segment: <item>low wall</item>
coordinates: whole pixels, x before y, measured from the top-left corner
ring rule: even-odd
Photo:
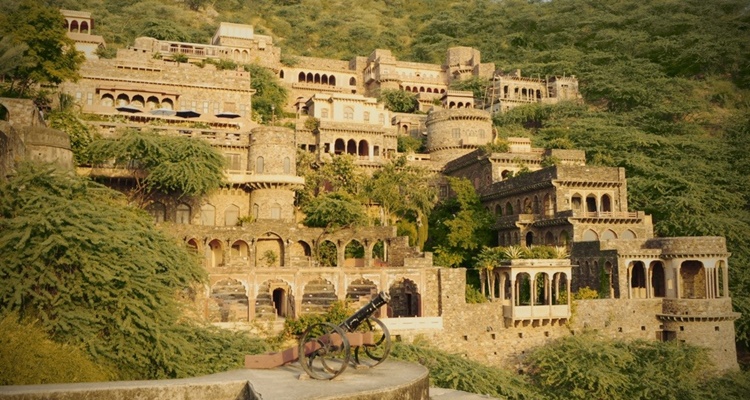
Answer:
[[[429,400],[429,385],[428,370],[421,365],[395,361],[389,361],[370,369],[348,369],[332,381],[315,380],[310,378],[295,364],[270,370],[237,370],[197,378],[168,380],[88,383],[18,386],[0,386],[0,400],[71,400],[75,399],[98,400],[122,400],[127,399],[150,400],[259,400],[263,399],[370,400],[388,400],[392,399]]]

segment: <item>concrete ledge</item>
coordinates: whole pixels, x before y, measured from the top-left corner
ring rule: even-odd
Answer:
[[[92,383],[15,386],[0,387],[0,400],[71,400],[75,399],[98,400],[123,400],[127,399],[150,400],[176,399],[180,400],[246,400],[299,399],[341,400],[350,399],[365,400],[394,399],[429,400],[429,382],[427,369],[420,365],[396,361],[388,361],[373,369],[348,368],[342,375],[331,381],[310,380],[297,364],[271,370],[237,370],[197,378],[149,381],[127,381]]]

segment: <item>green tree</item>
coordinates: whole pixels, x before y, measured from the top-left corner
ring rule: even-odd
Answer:
[[[184,196],[191,197],[202,196],[216,189],[222,184],[225,158],[204,140],[161,135],[151,132],[142,132],[134,130],[127,130],[119,137],[112,139],[97,139],[88,146],[89,156],[93,164],[100,165],[113,162],[115,166],[130,169],[136,183],[130,194],[131,200],[137,200],[142,204],[155,192],[178,197]]]
[[[413,93],[395,89],[386,89],[381,91],[378,97],[378,101],[384,103],[385,107],[394,112],[409,113],[415,112],[418,108],[418,102],[415,94]]]
[[[154,228],[150,218],[141,210],[125,206],[121,195],[107,188],[54,167],[25,164],[20,166],[16,175],[0,186],[0,280],[0,313],[17,312],[20,316],[38,319],[45,330],[57,341],[83,345],[97,364],[117,369],[121,379],[182,377],[214,368],[206,365],[193,365],[191,358],[200,356],[200,344],[191,342],[185,332],[193,330],[181,315],[181,306],[176,297],[177,293],[203,281],[205,274],[187,248]]]
[[[287,89],[281,84],[276,76],[269,70],[257,64],[246,64],[243,68],[251,74],[251,88],[257,91],[253,96],[253,112],[257,117],[261,123],[272,123],[274,118],[277,120],[283,116],[283,111],[286,104],[288,93]]]
[[[465,178],[447,177],[451,191],[455,196],[444,200],[436,206],[430,216],[429,235],[426,247],[435,251],[437,255],[436,264],[447,266],[469,266],[472,262],[472,255],[481,247],[490,243],[492,234],[491,233],[492,216],[483,206],[472,184]]]
[[[302,207],[302,210],[305,214],[304,224],[309,227],[320,227],[330,229],[336,229],[344,227],[359,226],[367,225],[367,218],[363,205],[349,194],[342,191],[337,192],[325,193],[311,200]]]
[[[60,12],[54,8],[45,6],[36,1],[30,0],[24,0],[18,3],[10,2],[6,7],[6,13],[0,13],[0,36],[4,41],[7,36],[13,44],[4,54],[12,55],[17,53],[24,44],[26,48],[21,62],[16,54],[12,58],[15,62],[2,69],[13,68],[5,74],[12,80],[10,91],[21,96],[26,96],[33,84],[51,84],[55,85],[70,80],[78,80],[78,69],[84,60],[83,54],[76,51],[72,40],[68,38],[64,27],[65,21]]]
[[[383,211],[381,218],[381,224],[386,226],[390,224],[391,214],[404,218],[408,218],[412,221],[417,221],[421,215],[428,215],[437,200],[436,194],[429,171],[409,164],[404,156],[400,156],[384,165],[381,169],[373,173],[372,179],[367,181],[366,190],[370,198],[379,204]]]

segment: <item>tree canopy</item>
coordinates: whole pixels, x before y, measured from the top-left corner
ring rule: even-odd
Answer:
[[[115,166],[131,169],[136,182],[135,188],[131,193],[131,198],[137,199],[142,203],[154,192],[180,197],[183,196],[192,197],[204,195],[218,188],[224,180],[223,175],[226,161],[220,152],[201,139],[162,135],[152,132],[143,132],[135,130],[126,130],[119,137],[98,139],[92,142],[87,149],[88,156],[94,165],[106,165],[113,162]]]
[[[0,8],[0,57],[6,64],[1,63],[0,72],[11,79],[11,85],[8,90],[10,94],[27,95],[33,84],[58,84],[64,81],[77,79],[80,65],[84,59],[83,54],[76,51],[73,41],[67,37],[63,16],[57,9],[45,6],[34,0],[26,0],[19,2],[9,2]]]
[[[447,177],[449,187],[454,196],[442,200],[430,215],[430,229],[426,247],[436,252],[435,264],[454,267],[459,266],[467,267],[473,263],[473,254],[480,248],[489,244],[492,237],[491,230],[492,218],[482,205],[476,192],[470,181],[464,178]]]

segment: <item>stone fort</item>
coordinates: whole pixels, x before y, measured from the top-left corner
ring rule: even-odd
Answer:
[[[366,302],[377,291],[388,291],[393,299],[380,315],[398,341],[424,337],[446,349],[492,365],[515,368],[528,350],[560,337],[591,330],[616,338],[681,341],[707,347],[716,370],[737,369],[734,323],[739,314],[732,311],[728,288],[728,254],[724,237],[655,238],[650,215],[629,209],[624,168],[587,166],[584,151],[533,148],[528,138],[509,138],[508,152],[488,152],[480,147],[496,140],[491,115],[523,104],[581,100],[576,77],[530,78],[495,70],[494,64],[482,62],[478,50],[465,47],[448,48],[444,65],[399,61],[386,49],[345,61],[298,56],[294,66],[284,65],[271,37],[255,34],[251,26],[221,23],[209,45],[140,38],[113,59],[99,59],[94,50],[106,43],[92,32],[93,21],[87,12],[63,11],[70,35],[87,56],[78,82],[62,84],[61,91],[72,96],[97,132],[107,138],[124,128],[156,130],[162,134],[204,139],[225,155],[228,164],[222,189],[204,198],[185,201],[164,198],[144,206],[156,222],[202,256],[210,283],[192,295],[195,313],[216,325],[234,329],[253,329],[259,322],[278,326],[285,319],[324,311],[334,301]],[[511,260],[494,268],[489,283],[489,303],[466,304],[466,270],[436,267],[431,254],[409,245],[408,238],[397,236],[395,227],[370,226],[329,231],[305,227],[294,204],[295,192],[306,184],[296,171],[297,152],[309,152],[322,164],[345,153],[355,157],[357,165],[370,173],[398,155],[397,138],[406,135],[425,140],[425,153],[408,154],[409,161],[442,176],[464,177],[473,183],[484,205],[494,216],[498,244],[528,246],[542,244],[566,247],[570,257],[557,260]],[[65,135],[45,127],[44,120],[31,102],[0,98],[4,121],[0,121],[1,177],[12,174],[14,162],[25,157],[53,161],[72,169],[73,161]],[[243,70],[218,70],[214,65],[186,62],[211,58],[258,64],[272,71],[291,93],[286,109],[295,128],[261,125],[252,119],[252,76]],[[416,92],[422,114],[392,113],[374,98],[382,88]],[[78,166],[78,172],[126,191],[131,175],[105,166]],[[484,99],[450,88],[451,82],[472,77],[488,78],[491,84]],[[583,287],[605,288],[606,299],[572,301],[572,293]],[[451,196],[446,182],[438,181],[439,197]],[[332,256],[322,260],[312,255],[326,247]],[[542,167],[550,156],[558,161],[554,166]],[[316,127],[304,122],[313,117]],[[532,172],[518,175],[522,167]]]

